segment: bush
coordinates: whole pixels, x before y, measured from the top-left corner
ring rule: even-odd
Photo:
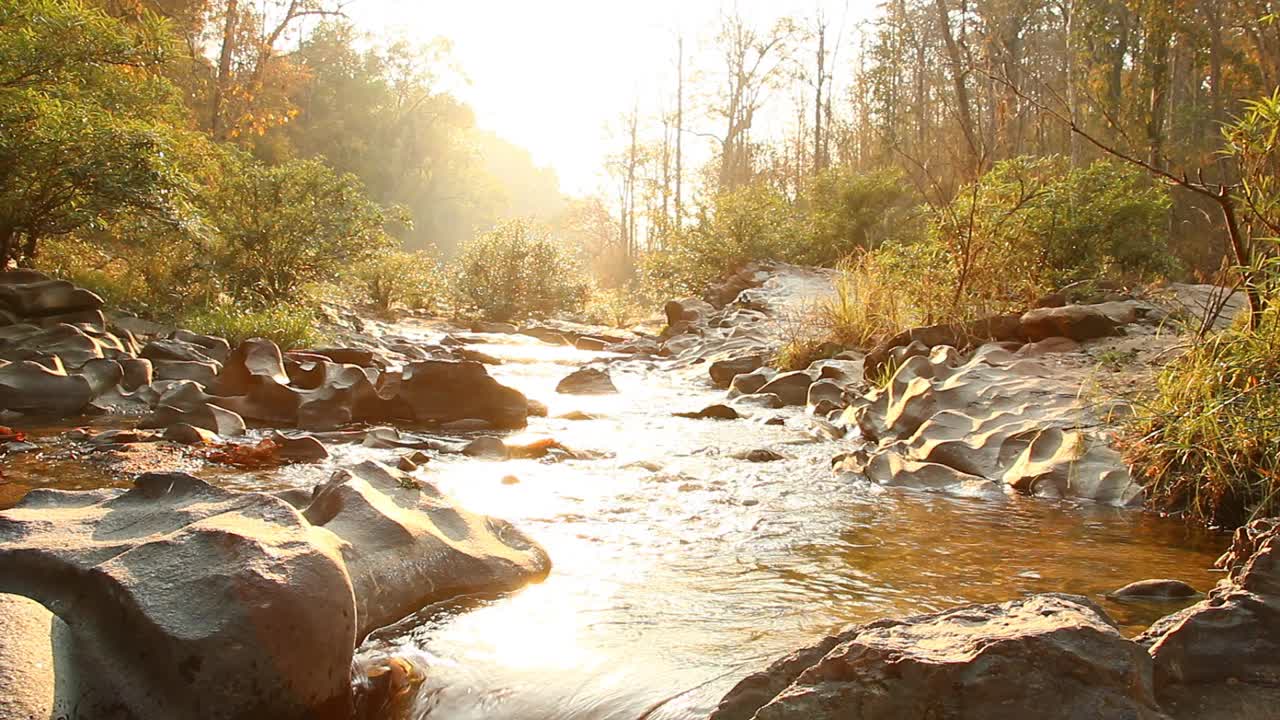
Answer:
[[[789,258],[800,233],[800,226],[794,208],[784,195],[763,183],[720,193],[714,200],[713,208],[703,212],[696,223],[675,233],[668,241],[666,250],[650,253],[642,259],[641,272],[645,288],[658,296],[699,295],[716,279],[754,260],[769,258],[784,259]]]
[[[387,313],[397,304],[427,308],[437,299],[441,291],[439,274],[434,260],[424,253],[384,249],[357,265],[352,272],[352,276],[365,298],[383,313]]]
[[[285,350],[297,347],[313,346],[323,339],[316,328],[318,318],[315,312],[308,307],[284,304],[258,310],[248,309],[224,302],[196,311],[181,318],[180,324],[194,332],[223,337],[233,346],[247,339],[258,337],[271,340]]]
[[[506,222],[466,243],[450,270],[451,293],[460,310],[475,312],[486,319],[504,321],[533,316],[543,316],[581,308],[586,301],[590,285],[574,259],[557,245],[544,231],[524,221],[514,220]]]
[[[807,227],[785,254],[795,262],[830,267],[851,255],[876,248],[883,244],[909,242],[923,233],[923,214],[919,208],[919,199],[901,172],[888,170],[862,174],[850,172],[848,168],[832,168],[819,174],[808,182],[802,192],[801,205]]]
[[[226,288],[234,297],[264,305],[295,301],[299,291],[307,285],[329,279],[385,249],[390,244],[383,228],[388,219],[386,211],[368,198],[361,183],[354,175],[337,173],[317,160],[292,161],[278,166],[265,166],[242,154],[228,152],[218,186],[205,201],[208,218],[220,237],[213,261]]]
[[[1163,511],[1185,514],[1196,520],[1225,527],[1237,527],[1253,518],[1280,514],[1280,325],[1273,309],[1257,333],[1238,327],[1207,339],[1167,366],[1159,376],[1155,393],[1137,406],[1134,418],[1124,431],[1122,443],[1127,457],[1147,486],[1151,505]]]
[[[636,300],[637,293],[632,287],[607,288],[593,288],[582,311],[582,320],[588,323],[622,328],[629,327],[645,316],[645,311]]]

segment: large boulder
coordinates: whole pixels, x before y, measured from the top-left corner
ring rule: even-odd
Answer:
[[[0,513],[0,591],[34,598],[58,615],[70,630],[70,651],[58,660],[60,685],[65,676],[72,698],[60,698],[81,718],[148,718],[343,717],[351,701],[349,675],[357,624],[351,585],[336,536],[307,522],[296,509],[267,494],[223,491],[183,473],[142,475],[132,490],[86,492],[32,491],[13,509]]]
[[[1280,518],[1259,519],[1237,530],[1232,548],[1218,563],[1229,574],[1202,601],[1156,622],[1136,640],[1148,646],[1155,665],[1156,694],[1179,710],[1180,717],[1197,717],[1203,698],[1223,694],[1253,699],[1239,707],[1232,717],[1247,720],[1275,717],[1275,688],[1280,687]]]
[[[1145,492],[1106,435],[1091,403],[1081,396],[1079,384],[1051,362],[1015,356],[1006,345],[990,344],[978,348],[967,362],[947,346],[934,347],[928,356],[909,357],[897,370],[886,388],[878,389],[844,411],[843,423],[856,426],[867,440],[874,442],[865,458],[841,462],[840,469],[860,473],[875,483],[973,496],[1013,492],[1044,497],[1086,499],[1112,505],[1131,506],[1140,504]]]
[[[884,371],[885,366],[892,363],[895,367],[912,354],[894,350],[917,344],[924,350],[913,354],[926,354],[934,347],[949,346],[963,351],[984,343],[993,342],[1022,342],[1027,339],[1018,315],[997,315],[965,323],[950,323],[907,329],[880,343],[867,354],[864,361],[864,375],[869,379]]]
[[[798,652],[741,681],[723,700],[710,720],[896,720],[906,718],[945,718],[949,720],[988,720],[992,718],[1037,718],[1041,720],[1075,720],[1079,718],[1128,718],[1134,720],[1164,720],[1153,693],[1151,660],[1140,646],[1125,639],[1102,610],[1084,597],[1045,594],[1001,604],[965,606],[942,612],[896,620],[882,620],[851,629]]]
[[[551,564],[545,551],[515,527],[502,520],[467,512],[454,507],[433,485],[415,479],[396,469],[371,460],[339,473],[318,488],[303,516],[347,542],[342,545],[343,557],[355,591],[358,637],[399,619],[424,606],[462,594],[511,590],[546,576]]]
[[[527,425],[528,401],[519,391],[501,384],[492,378],[481,363],[467,361],[428,360],[409,364],[405,367],[391,394],[380,389],[384,396],[393,396],[406,405],[414,420],[426,423],[443,423],[465,419],[478,419],[486,421],[498,428],[519,428]]]
[[[182,473],[140,475],[132,489],[79,492],[36,490],[0,516],[0,592],[36,599],[61,619],[53,622],[28,606],[0,600],[22,612],[0,622],[0,627],[24,636],[0,641],[0,669],[51,650],[52,661],[27,673],[0,671],[0,697],[16,697],[23,710],[65,709],[63,717],[101,720],[276,718],[351,718],[353,649],[366,633],[433,602],[464,594],[508,590],[545,576],[550,566],[545,552],[507,522],[454,509],[435,487],[372,461],[340,473],[311,493],[244,493],[220,489]]]
[[[1090,305],[1070,305],[1032,309],[1021,316],[1020,323],[1023,332],[1029,340],[1033,342],[1052,337],[1064,337],[1078,341],[1082,341],[1119,334],[1119,328],[1138,319],[1137,308],[1133,302],[1113,301]]]
[[[245,395],[255,388],[264,385],[288,385],[289,378],[285,369],[282,354],[278,346],[269,340],[258,338],[253,338],[242,342],[231,352],[223,366],[212,389],[216,394],[224,396],[234,396]]]

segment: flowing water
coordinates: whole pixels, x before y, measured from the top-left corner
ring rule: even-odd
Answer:
[[[620,394],[592,397],[556,395],[554,384],[577,365],[609,356],[556,347],[518,336],[493,336],[493,343],[474,347],[506,360],[491,373],[549,406],[549,418],[532,418],[524,437],[552,437],[592,460],[486,462],[455,456],[434,457],[422,474],[470,509],[512,520],[546,546],[555,566],[547,581],[507,596],[463,598],[422,612],[372,636],[359,651],[367,656],[391,653],[411,659],[426,674],[410,715],[451,720],[569,718],[582,719],[703,718],[738,677],[841,627],[881,616],[928,612],[967,602],[1008,600],[1027,593],[1054,591],[1092,595],[1131,633],[1172,608],[1108,602],[1099,595],[1136,579],[1175,576],[1205,590],[1218,579],[1208,568],[1226,543],[1225,538],[1143,513],[1069,502],[1028,499],[966,500],[880,488],[831,474],[829,460],[843,444],[816,438],[799,411],[756,411],[757,417],[733,421],[674,419],[671,412],[698,409],[724,396],[705,381],[703,366],[674,371],[650,362],[614,358],[611,370]],[[53,449],[8,460],[0,507],[30,486],[81,487],[127,484],[54,439],[58,428],[34,434]],[[394,460],[394,451],[335,445],[331,461],[252,474],[199,466],[196,472],[225,486],[258,489],[313,485],[336,467],[368,458]],[[754,464],[733,456],[762,447],[783,455],[780,461]],[[567,411],[583,411],[594,419],[555,419]],[[781,427],[760,422],[778,414],[787,420]]]

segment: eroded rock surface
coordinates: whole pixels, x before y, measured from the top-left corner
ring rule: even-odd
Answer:
[[[773,663],[770,667],[739,682],[710,717],[714,720],[897,720],[904,718],[947,718],[951,720],[1006,718],[1078,719],[1101,718],[1163,719],[1153,693],[1151,660],[1138,645],[1125,639],[1101,609],[1083,597],[1047,594],[996,605],[970,605],[938,613],[895,620],[881,620],[845,631]]]
[[[504,590],[544,577],[550,568],[546,553],[509,523],[455,509],[432,485],[372,461],[337,474],[308,497],[298,494],[299,508],[272,494],[222,490],[181,472],[140,475],[132,489],[79,492],[37,490],[0,516],[0,592],[36,599],[65,623],[65,636],[54,637],[59,623],[21,622],[16,629],[37,634],[35,644],[9,639],[0,649],[53,647],[54,660],[35,680],[20,673],[0,673],[0,696],[29,697],[6,683],[48,683],[56,696],[46,702],[39,692],[28,702],[66,708],[73,718],[348,718],[351,711],[351,664],[354,646],[371,629],[391,622],[427,603],[464,593]],[[17,660],[6,655],[0,666]]]
[[[911,357],[898,370],[887,388],[871,393],[863,404],[847,409],[843,421],[856,426],[873,445],[839,464],[839,469],[860,472],[876,483],[983,496],[1013,491],[1036,496],[1082,498],[1115,505],[1140,504],[1144,492],[1108,439],[1090,405],[1080,397],[1079,383],[1064,379],[1058,368],[1036,359],[1018,357],[1006,347],[994,344],[981,347],[965,362],[951,347],[934,348],[930,355]]]

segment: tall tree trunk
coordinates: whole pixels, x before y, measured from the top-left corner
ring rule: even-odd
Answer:
[[[226,132],[223,115],[226,96],[230,83],[231,66],[232,58],[236,50],[236,36],[238,17],[238,0],[227,0],[221,48],[218,63],[218,70],[213,90],[210,124],[211,134],[216,140],[224,140]]]
[[[965,77],[965,65],[958,45],[951,29],[949,12],[945,0],[935,0],[935,7],[939,24],[950,62],[953,87],[955,93],[958,117],[972,160],[971,172],[975,177],[981,173],[982,153],[973,120],[969,93]]]
[[[16,235],[15,229],[9,227],[0,228],[0,272],[8,269],[8,265],[13,249],[13,241]]]
[[[683,126],[683,94],[684,86],[683,63],[683,37],[679,36],[677,41],[678,49],[677,76],[677,98],[675,152],[675,190],[674,194],[675,226],[678,230],[682,225],[682,148]]]
[[[1148,161],[1153,167],[1164,168],[1165,124],[1169,87],[1169,59],[1171,39],[1171,31],[1167,8],[1150,13],[1144,41],[1148,77],[1151,85],[1146,130],[1148,149]],[[1164,0],[1155,0],[1156,5]]]
[[[822,147],[822,119],[825,52],[825,24],[820,24],[818,31],[817,69],[817,81],[814,111],[814,124],[813,171],[815,175],[823,170],[824,162]]]
[[[1077,20],[1075,12],[1075,0],[1063,0],[1061,7],[1063,17],[1066,60],[1066,94],[1068,115],[1073,125],[1079,122],[1079,109],[1077,69],[1077,52],[1075,34],[1075,27]],[[1068,132],[1069,152],[1071,168],[1079,167],[1082,153],[1081,140],[1076,132]]]

